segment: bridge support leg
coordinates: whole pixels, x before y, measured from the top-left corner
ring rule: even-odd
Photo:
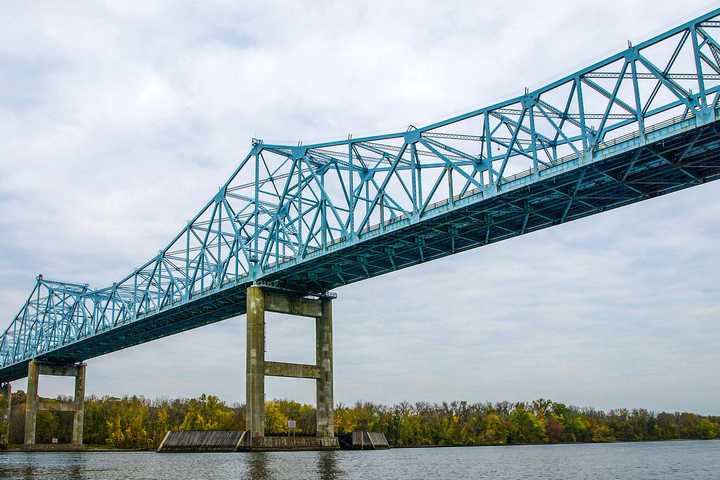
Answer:
[[[312,379],[316,381],[316,392],[317,406],[316,425],[317,437],[331,440],[319,444],[331,447],[335,444],[334,431],[333,377],[332,317],[332,296],[326,296],[315,298],[268,287],[252,286],[247,289],[246,416],[246,427],[250,434],[253,448],[262,448],[264,444],[264,400],[264,384],[265,376],[274,376]],[[312,365],[265,361],[265,311],[315,318],[316,336],[316,364]]]
[[[38,364],[35,360],[31,360],[28,365],[27,389],[25,411],[25,421],[24,444],[30,446],[35,444],[36,423],[38,398],[38,391],[39,371]]]
[[[4,385],[5,394],[6,398],[6,412],[5,416],[6,422],[4,438],[4,443],[6,446],[10,444],[11,438],[11,428],[12,396],[12,388],[10,382],[6,382]]]
[[[324,297],[321,301],[322,309],[322,316],[316,318],[316,363],[319,369],[319,374],[316,384],[316,400],[317,404],[316,411],[317,437],[334,437],[334,415],[333,392],[333,349],[332,326],[332,300]]]
[[[86,364],[61,365],[39,362],[35,360],[31,360],[28,365],[28,380],[25,419],[25,447],[32,447],[36,442],[36,420],[38,410],[74,412],[73,422],[72,443],[73,447],[80,447],[83,443],[84,407]],[[74,400],[69,402],[43,399],[39,397],[38,392],[39,375],[75,376],[75,392]]]
[[[265,368],[264,364],[265,348],[265,316],[264,297],[262,289],[256,286],[247,288],[247,337],[246,360],[246,428],[250,433],[251,441],[259,440],[260,445],[264,436],[264,374]]]
[[[83,446],[84,412],[85,382],[86,364],[79,364],[77,368],[75,379],[74,406],[75,408],[73,422],[72,444],[76,446]]]

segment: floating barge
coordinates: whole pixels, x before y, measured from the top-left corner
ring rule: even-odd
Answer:
[[[168,431],[156,451],[163,453],[180,452],[227,452],[250,451],[314,451],[346,449],[372,450],[390,448],[384,433],[361,431],[357,431],[350,434],[341,436],[340,440],[336,437],[294,436],[266,436],[260,439],[252,439],[247,431]]]

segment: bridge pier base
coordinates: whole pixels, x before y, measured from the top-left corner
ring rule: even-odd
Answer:
[[[273,443],[265,441],[264,384],[265,376],[272,376],[315,379],[316,383],[316,427],[319,448],[337,448],[337,442],[334,436],[332,316],[332,296],[325,296],[310,298],[302,295],[268,287],[254,285],[247,289],[247,317],[246,428],[249,434],[248,447],[261,449]],[[298,316],[315,318],[316,336],[316,363],[312,365],[265,361],[265,312],[274,312]]]
[[[81,447],[83,443],[84,406],[86,367],[84,363],[69,365],[62,365],[40,362],[36,360],[31,360],[28,365],[28,379],[25,418],[25,429],[24,444],[26,448],[31,448],[35,445],[37,412],[41,410],[52,411],[68,411],[74,413],[73,422],[73,429],[71,445],[75,448]],[[75,376],[75,385],[74,398],[72,402],[60,401],[40,398],[38,394],[39,375],[68,376]]]

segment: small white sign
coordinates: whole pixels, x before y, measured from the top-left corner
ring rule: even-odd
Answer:
[[[288,428],[291,429],[295,429],[296,427],[296,421],[292,419],[289,419],[287,423],[288,423]]]
[[[51,440],[52,444],[57,444],[58,442],[58,438],[52,438]]]

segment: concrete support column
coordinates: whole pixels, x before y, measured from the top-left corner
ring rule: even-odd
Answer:
[[[5,385],[5,392],[7,401],[6,410],[6,421],[5,442],[6,446],[10,444],[11,436],[11,423],[12,401],[12,390],[11,383],[7,382]]]
[[[39,363],[35,360],[31,360],[28,365],[27,389],[25,413],[25,422],[24,445],[35,445],[36,421],[38,406],[38,392],[39,370]]]
[[[316,318],[316,364],[319,369],[319,375],[316,382],[316,401],[317,405],[316,414],[317,437],[334,437],[334,411],[333,388],[333,349],[332,326],[332,300],[324,297],[321,301],[322,309],[322,316]]]
[[[76,446],[81,446],[83,442],[84,414],[85,381],[86,375],[86,364],[81,364],[77,366],[77,371],[75,381],[74,403],[75,409],[73,420],[73,425],[72,444]]]
[[[265,301],[264,294],[261,288],[256,286],[252,286],[247,289],[247,337],[246,360],[246,429],[250,432],[251,440],[260,440],[260,445],[264,436],[264,400],[265,356]]]

